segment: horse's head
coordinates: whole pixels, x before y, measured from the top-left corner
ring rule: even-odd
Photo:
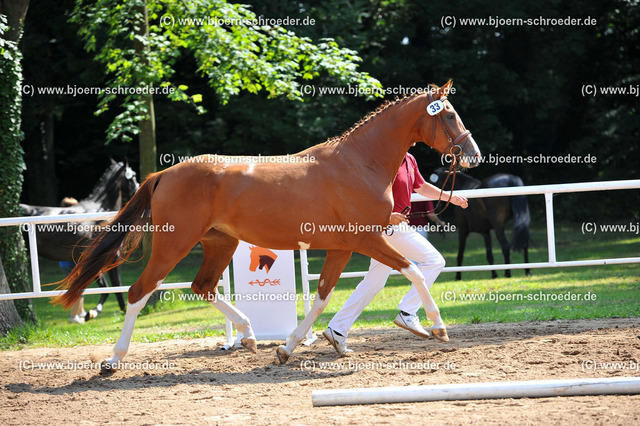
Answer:
[[[136,178],[136,173],[129,165],[126,159],[125,162],[117,163],[120,168],[118,176],[123,197],[124,199],[129,199],[133,196],[140,186]]]
[[[261,270],[266,267],[267,274],[271,268],[277,257],[277,255],[270,250],[260,247],[254,246],[250,246],[250,261],[249,270],[254,273],[258,267],[258,265]]]
[[[464,168],[470,168],[478,166],[481,153],[471,134],[466,128],[447,97],[452,87],[452,80],[441,87],[432,85],[432,89],[423,96],[426,111],[420,121],[420,136],[422,140],[442,154],[447,156],[447,161],[454,162]]]

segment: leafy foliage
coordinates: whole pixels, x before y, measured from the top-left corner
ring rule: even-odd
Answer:
[[[20,216],[19,201],[22,188],[24,166],[23,151],[20,145],[23,136],[20,128],[21,122],[21,98],[22,82],[21,53],[16,43],[2,37],[8,29],[7,20],[4,15],[0,15],[0,151],[0,217]],[[18,292],[25,291],[28,287],[29,278],[25,267],[28,263],[25,249],[20,231],[17,227],[0,227],[0,258],[3,263],[8,283],[12,292]],[[33,313],[29,303],[19,302],[15,304],[21,317],[25,319],[33,319]]]
[[[130,0],[123,2],[112,0],[99,0],[90,3],[80,0],[71,19],[80,25],[80,34],[88,51],[96,51],[96,58],[103,63],[111,77],[109,84],[112,88],[121,86],[143,89],[150,86],[172,87],[171,100],[190,102],[202,113],[202,94],[187,95],[187,85],[172,82],[176,60],[186,51],[192,53],[198,65],[197,73],[205,78],[223,103],[243,90],[251,93],[266,92],[268,97],[285,96],[290,99],[302,100],[301,80],[311,80],[324,72],[344,83],[351,83],[372,89],[379,88],[380,84],[366,73],[357,71],[357,64],[360,60],[355,51],[340,47],[331,39],[323,39],[317,44],[282,27],[253,25],[256,15],[242,5],[230,4],[223,0],[207,0],[188,4],[175,0]],[[138,132],[137,123],[149,116],[139,95],[125,95],[121,103],[123,111],[113,120],[108,132],[108,141],[118,139],[129,140]],[[148,9],[151,22],[148,38],[140,35],[141,10],[144,6]],[[108,110],[116,100],[115,94],[101,94],[98,113]],[[142,54],[133,48],[134,40],[148,47]],[[217,19],[232,21],[232,25],[217,25]]]

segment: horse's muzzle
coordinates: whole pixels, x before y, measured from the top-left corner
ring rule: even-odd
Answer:
[[[459,155],[459,163],[461,167],[466,168],[472,168],[476,167],[480,164],[481,158],[481,154],[479,149],[475,141],[470,134],[462,144],[462,151]]]

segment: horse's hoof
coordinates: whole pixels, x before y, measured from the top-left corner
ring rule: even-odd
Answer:
[[[432,327],[431,332],[433,337],[437,340],[445,343],[450,341],[446,330],[447,329],[433,329]]]
[[[102,376],[107,376],[111,375],[116,371],[115,366],[106,360],[105,360],[101,363],[101,367],[100,374]]]
[[[85,322],[95,318],[97,317],[99,313],[97,310],[93,309],[92,309],[88,311],[85,316]]]
[[[288,354],[285,347],[281,345],[276,350],[277,357],[280,364],[286,364],[290,356],[289,352]]]
[[[241,344],[244,348],[249,350],[250,351],[255,354],[257,353],[257,343],[256,339],[242,338],[241,340]]]

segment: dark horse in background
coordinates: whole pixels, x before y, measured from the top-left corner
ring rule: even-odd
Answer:
[[[123,198],[130,199],[139,187],[135,173],[126,162],[116,162],[111,159],[111,164],[102,176],[90,195],[73,206],[64,207],[33,206],[24,204],[20,204],[25,216],[38,216],[104,212],[121,210],[123,203]],[[51,225],[61,225],[57,230],[36,226],[38,255],[51,260],[73,262],[78,259],[84,248],[81,241],[86,238],[91,238],[96,232],[91,232],[99,222],[87,222],[63,223]],[[102,310],[108,294],[102,294],[96,307],[86,313],[85,322],[97,316]],[[119,267],[108,271],[112,286],[122,286]],[[115,293],[121,310],[125,311],[126,307],[121,293]],[[107,282],[103,274],[96,279],[99,287],[107,287]]]
[[[478,232],[483,236],[485,244],[488,264],[494,265],[490,230],[494,229],[497,238],[501,246],[506,265],[510,263],[510,249],[517,251],[524,251],[524,262],[529,264],[528,253],[528,248],[531,241],[529,228],[530,222],[530,216],[526,195],[519,196],[478,198],[469,199],[467,209],[455,208],[455,212],[459,239],[459,248],[457,260],[458,267],[462,265],[467,237],[472,232]],[[521,178],[514,175],[501,173],[489,177],[481,181],[463,173],[456,173],[454,190],[465,190],[481,188],[492,188],[515,187],[524,185]],[[449,171],[444,168],[438,168],[430,178],[431,183],[441,188],[445,184]],[[512,217],[514,218],[513,231],[513,241],[510,245],[505,235],[505,223]],[[452,176],[446,184],[445,190],[450,191]],[[461,280],[461,272],[456,272],[456,280]],[[510,277],[511,271],[506,269],[505,276]],[[530,269],[525,269],[525,275],[530,276]],[[492,278],[497,278],[497,273],[492,270]]]

